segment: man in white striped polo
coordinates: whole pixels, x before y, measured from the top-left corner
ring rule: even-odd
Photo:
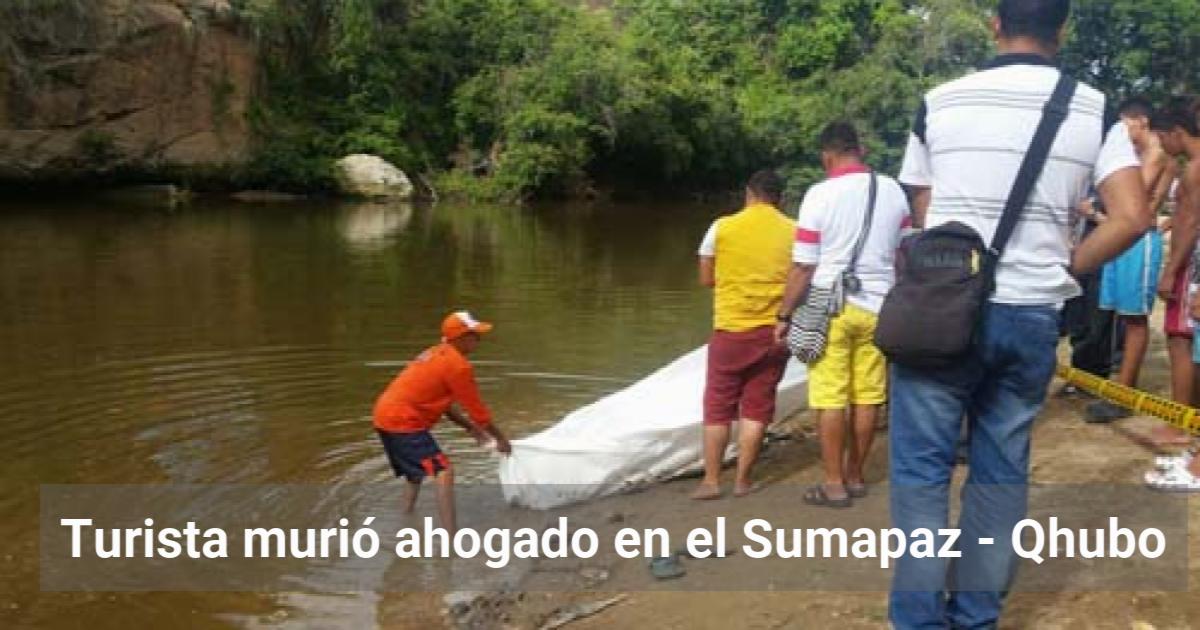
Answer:
[[[945,370],[893,365],[890,407],[891,510],[894,526],[909,534],[925,527],[934,532],[948,527],[949,489],[963,417],[969,422],[969,475],[963,491],[958,560],[904,556],[897,563],[889,606],[890,619],[897,628],[995,627],[1016,565],[1009,535],[1026,511],[1031,426],[1044,401],[1055,366],[1059,313],[1062,303],[1080,293],[1074,275],[1094,270],[1126,249],[1151,223],[1137,157],[1126,133],[1105,133],[1105,98],[1095,89],[1079,84],[1041,172],[999,261],[994,292],[982,315],[976,342],[961,363]],[[1069,11],[1069,0],[1000,0],[993,26],[1000,55],[978,72],[934,88],[923,99],[898,180],[914,189],[915,206],[928,228],[959,220],[990,242],[1023,159],[1061,72],[1054,65]],[[1070,213],[1095,184],[1109,217],[1072,251],[1070,247]]]

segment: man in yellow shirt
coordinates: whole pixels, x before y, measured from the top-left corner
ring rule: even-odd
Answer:
[[[738,457],[734,496],[742,496],[751,492],[750,472],[759,452],[766,425],[773,419],[777,386],[783,374],[789,353],[773,339],[774,326],[788,274],[795,224],[778,210],[784,182],[773,171],[759,171],[750,178],[745,193],[745,207],[735,214],[720,218],[711,225],[699,249],[700,282],[714,289],[714,332],[708,344],[708,362],[704,402],[704,478],[692,496],[696,499],[713,499],[721,497],[719,477],[733,421],[739,420]]]

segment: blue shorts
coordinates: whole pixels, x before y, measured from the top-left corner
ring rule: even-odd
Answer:
[[[433,477],[442,471],[450,469],[450,463],[431,434],[427,431],[411,433],[392,433],[376,429],[396,477],[404,477],[411,483],[420,483],[426,476]]]
[[[1104,266],[1102,272],[1099,301],[1099,309],[1115,311],[1119,315],[1149,315],[1153,307],[1162,266],[1163,246],[1163,236],[1156,230],[1151,230],[1118,257]]]

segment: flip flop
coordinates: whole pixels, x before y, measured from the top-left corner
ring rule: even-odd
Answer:
[[[847,483],[845,486],[847,494],[851,499],[860,499],[865,498],[868,494],[868,488],[864,481],[857,483]]]
[[[679,554],[676,553],[671,555],[652,559],[649,563],[649,568],[651,573],[656,579],[661,580],[677,579],[685,575],[686,571],[683,567],[679,559]]]
[[[816,485],[810,487],[803,496],[803,501],[807,504],[820,507],[825,507],[838,509],[847,508],[852,505],[852,501],[850,497],[834,498],[829,497],[823,485]]]
[[[1090,404],[1085,408],[1084,421],[1091,424],[1106,424],[1130,417],[1134,414],[1129,409],[1109,402],[1104,400],[1101,400]]]

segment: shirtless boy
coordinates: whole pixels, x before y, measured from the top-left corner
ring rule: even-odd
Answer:
[[[1160,287],[1159,276],[1162,261],[1163,235],[1159,230],[1152,228],[1118,258],[1105,265],[1102,272],[1099,302],[1100,309],[1112,311],[1124,326],[1124,347],[1117,383],[1136,388],[1149,341],[1148,317],[1153,307],[1156,290]],[[1152,109],[1148,101],[1135,97],[1123,102],[1119,109],[1121,124],[1110,132],[1119,134],[1121,125],[1129,136],[1142,164],[1142,174],[1147,190],[1150,211],[1156,213],[1165,200],[1175,173],[1174,160],[1164,151],[1159,136],[1150,129]],[[1125,408],[1106,401],[1098,401],[1087,406],[1086,421],[1096,423],[1110,422],[1129,416],[1131,412]],[[1103,213],[1094,213],[1098,220],[1103,220]],[[1190,364],[1190,336],[1187,359]]]

